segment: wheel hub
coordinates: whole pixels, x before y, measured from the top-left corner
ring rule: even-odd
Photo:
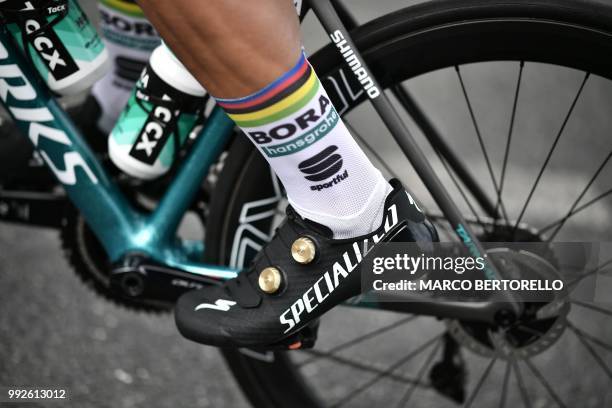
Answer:
[[[567,326],[567,318],[570,308],[569,303],[564,302],[566,291],[548,291],[543,299],[542,293],[520,292],[520,297],[524,302],[524,312],[516,321],[506,326],[452,320],[446,321],[449,332],[457,342],[476,353],[488,357],[498,356],[504,358],[526,358],[541,353],[553,345],[561,336]],[[503,274],[510,279],[518,279],[563,280],[557,268],[539,253],[521,249],[497,248],[489,251],[488,255],[493,262],[500,267]],[[545,305],[555,304],[554,313],[549,313],[544,317],[540,317],[538,313]]]

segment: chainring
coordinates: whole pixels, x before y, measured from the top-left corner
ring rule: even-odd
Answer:
[[[60,228],[61,246],[67,261],[80,279],[89,288],[105,299],[117,304],[133,310],[151,312],[164,312],[169,310],[166,304],[160,303],[140,301],[120,297],[110,289],[111,264],[103,248],[77,209],[68,200]],[[111,163],[106,154],[105,135],[91,127],[88,118],[99,117],[99,108],[93,97],[89,97],[83,104],[69,108],[68,113],[78,127],[82,129],[87,141],[103,162],[106,169],[128,199],[135,207],[145,211],[151,210],[170,184],[181,160],[187,153],[195,138],[190,137],[181,150],[175,164],[166,175],[152,182],[148,182],[132,178],[122,173]],[[58,188],[57,181],[42,163],[32,163],[37,156],[30,143],[18,131],[13,122],[0,117],[0,160],[0,174],[0,187],[7,187],[19,191],[50,191]],[[190,210],[197,215],[203,225],[207,216],[210,194],[224,165],[227,154],[225,151],[210,169]]]
[[[131,310],[145,312],[166,312],[170,310],[166,303],[125,298],[114,292],[110,287],[110,275],[113,267],[102,246],[82,216],[75,207],[69,204],[64,217],[60,231],[60,238],[63,251],[68,262],[82,282],[104,299]],[[159,196],[165,189],[161,189],[144,184],[119,182],[125,194],[135,207],[146,211],[151,209],[152,203],[156,202]],[[204,226],[207,217],[209,197],[216,180],[216,175],[222,167],[222,161],[220,163],[212,167],[210,172],[190,210],[195,213]]]
[[[71,205],[62,223],[60,234],[61,245],[65,256],[72,269],[84,284],[104,299],[132,310],[150,312],[161,312],[167,310],[158,305],[150,304],[120,297],[110,289],[110,281],[111,265],[101,245],[82,217]]]

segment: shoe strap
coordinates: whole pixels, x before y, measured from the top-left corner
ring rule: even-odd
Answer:
[[[242,308],[254,308],[260,305],[262,298],[261,296],[253,286],[246,273],[240,273],[237,278],[229,281],[225,284],[225,289],[231,299],[235,300]]]

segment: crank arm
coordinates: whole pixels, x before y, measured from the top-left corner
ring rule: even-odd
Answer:
[[[60,193],[35,192],[25,191],[0,190],[0,221],[14,223],[25,224],[33,226],[55,228],[59,229],[62,225],[62,221],[67,203],[66,196]]]
[[[505,302],[497,301],[469,301],[445,300],[441,298],[434,298],[427,296],[400,294],[378,293],[374,296],[366,294],[349,300],[343,305],[353,307],[373,308],[401,313],[436,317],[440,319],[454,319],[506,326],[514,322],[512,316],[507,314],[508,306]]]
[[[172,268],[152,261],[140,256],[128,256],[114,268],[111,274],[111,286],[115,292],[122,296],[135,300],[142,300],[165,303],[172,307],[179,297],[186,292],[212,285],[220,285],[222,281],[193,274],[176,268]]]
[[[470,321],[491,324],[510,324],[511,322],[502,322],[505,312],[508,308],[507,304],[499,302],[484,302],[448,301],[429,299],[424,300],[402,301],[398,302],[388,301],[377,303],[377,308],[385,310],[420,315],[436,317],[442,319],[458,319],[464,321]]]

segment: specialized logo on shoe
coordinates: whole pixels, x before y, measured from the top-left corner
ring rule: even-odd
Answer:
[[[299,116],[289,117],[281,123],[268,129],[259,129],[256,131],[247,131],[247,133],[254,143],[259,146],[268,157],[279,157],[298,152],[310,146],[323,138],[335,127],[339,120],[339,115],[333,107],[330,100],[324,94],[320,94],[318,101],[318,106],[301,112]],[[285,139],[292,139],[284,143],[273,145],[268,144]]]
[[[228,311],[229,311],[232,306],[236,305],[236,302],[223,299],[220,299],[216,300],[215,304],[203,303],[196,306],[194,310],[196,311],[204,309],[209,309],[227,312]]]
[[[416,208],[420,213],[424,213],[423,212],[420,207],[419,207],[417,203],[413,198],[407,190],[406,192],[405,192],[408,198],[410,204]]]
[[[335,152],[339,149],[336,145],[331,145],[307,160],[302,161],[298,166],[299,170],[305,174],[305,179],[316,182],[328,179],[334,176],[341,171],[343,163],[342,156]],[[310,186],[312,191],[318,191],[333,186],[348,177],[348,171],[345,170],[343,174],[338,174],[334,179],[327,183]]]
[[[398,222],[397,208],[395,204],[387,209],[383,232],[380,236],[374,234],[371,239],[365,239],[361,247],[357,241],[353,243],[351,250],[344,252],[341,256],[341,260],[334,262],[331,268],[309,288],[305,291],[303,295],[298,299],[286,310],[281,314],[279,319],[281,324],[288,326],[283,333],[287,333],[302,321],[302,314],[306,313],[309,314],[321,304],[363,260],[363,259],[371,250],[375,244],[381,241]]]

